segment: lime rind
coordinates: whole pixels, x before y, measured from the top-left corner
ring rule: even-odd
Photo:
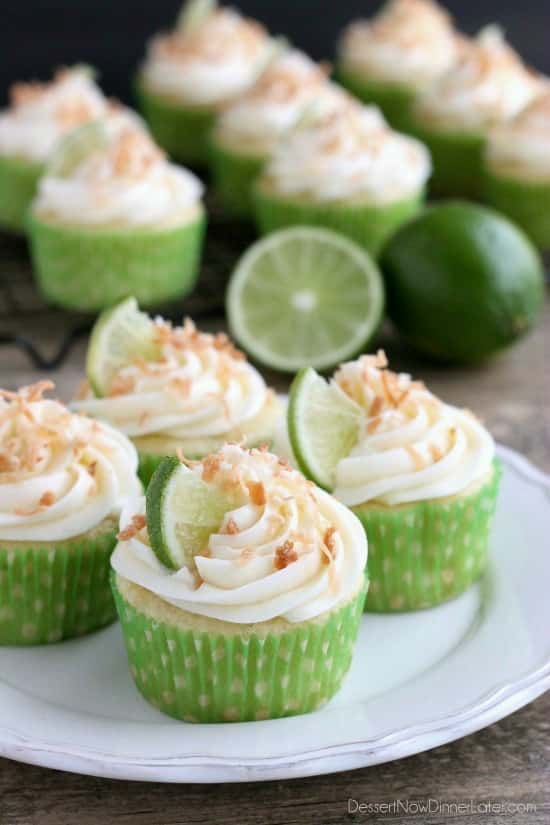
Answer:
[[[327,382],[311,368],[305,368],[298,373],[291,385],[287,415],[289,437],[294,456],[301,471],[319,486],[329,491],[334,488],[336,467],[339,461],[347,456],[358,441],[362,417],[360,407],[345,395],[335,384]]]
[[[86,371],[89,382],[95,395],[101,397],[107,394],[113,377],[117,371],[138,357],[153,361],[158,356],[158,346],[154,339],[154,323],[148,315],[140,311],[136,299],[129,297],[113,307],[106,310],[99,316],[91,332],[86,361]]]
[[[108,144],[109,136],[104,120],[96,120],[85,124],[72,131],[59,143],[46,167],[46,175],[57,178],[69,178],[79,166],[92,154],[105,148]]]
[[[216,0],[187,0],[182,7],[176,22],[176,30],[188,34],[200,27],[205,20],[217,9],[217,4]]]

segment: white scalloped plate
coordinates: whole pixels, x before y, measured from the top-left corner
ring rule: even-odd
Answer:
[[[353,666],[340,693],[327,707],[313,714],[279,720],[230,725],[189,725],[171,720],[147,705],[134,688],[127,667],[120,631],[117,625],[83,639],[40,648],[0,649],[0,754],[20,761],[87,774],[126,779],[177,782],[212,782],[275,779],[321,774],[380,763],[416,753],[456,739],[491,724],[533,700],[550,686],[550,552],[550,477],[543,475],[517,454],[501,446],[504,474],[492,544],[491,562],[485,579],[460,598],[434,610],[393,616],[364,616]]]

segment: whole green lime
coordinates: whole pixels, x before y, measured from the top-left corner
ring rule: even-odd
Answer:
[[[431,207],[409,222],[394,235],[383,252],[381,263],[386,280],[389,314],[400,332],[415,349],[432,358],[449,362],[468,363],[482,360],[512,343],[532,327],[542,306],[544,285],[543,267],[539,254],[522,230],[498,213],[485,207],[461,201],[452,201]]]

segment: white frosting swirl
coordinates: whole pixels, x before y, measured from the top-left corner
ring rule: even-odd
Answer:
[[[494,454],[494,443],[490,434],[471,413],[441,402],[420,383],[412,381],[409,375],[393,373],[384,369],[385,357],[380,352],[378,356],[364,356],[357,361],[344,364],[334,376],[333,383],[357,404],[363,418],[358,442],[349,455],[339,461],[336,470],[335,496],[348,506],[372,502],[394,505],[457,495],[480,482],[490,473]]]
[[[77,67],[58,71],[51,83],[17,83],[11,89],[12,107],[0,113],[0,154],[9,156],[20,157],[37,162],[43,162],[48,159],[62,137],[76,127],[88,121],[107,116],[120,116],[123,111],[128,119],[139,123],[138,116],[107,100],[94,81],[90,70],[85,67]]]
[[[68,539],[94,529],[107,517],[119,514],[125,500],[140,494],[141,486],[136,475],[138,462],[136,450],[127,438],[109,426],[71,413],[59,402],[42,398],[42,392],[54,386],[49,382],[43,382],[14,393],[1,392],[0,400],[0,541],[52,541]]]
[[[252,88],[235,102],[224,109],[218,120],[216,127],[216,135],[221,142],[235,145],[237,149],[253,147],[262,154],[268,153],[280,137],[294,125],[306,107],[315,100],[326,84],[326,72],[302,52],[292,50],[283,54],[269,65]]]
[[[33,206],[36,213],[72,224],[100,226],[122,225],[141,226],[173,224],[186,221],[197,212],[203,187],[198,178],[186,169],[167,162],[164,155],[145,132],[125,125],[121,128],[113,129],[106,147],[91,152],[69,176],[59,176],[47,171],[40,181],[38,193]]]
[[[482,30],[476,38],[462,44],[460,57],[456,63],[437,81],[429,87],[417,102],[417,110],[420,118],[451,128],[479,130],[511,118],[532,101],[541,90],[541,80],[534,72],[524,65],[517,53],[507,44],[499,27],[489,26]]]
[[[496,127],[490,132],[487,150],[487,161],[489,166],[512,176],[531,178],[535,180],[550,181],[550,87],[513,119]]]
[[[130,536],[120,541],[112,557],[112,566],[119,575],[152,592],[165,601],[188,612],[233,623],[256,623],[281,617],[292,623],[311,619],[349,600],[360,590],[367,558],[367,543],[364,530],[354,514],[328,494],[318,489],[276,456],[258,450],[246,451],[236,445],[228,445],[191,470],[219,487],[221,495],[233,491],[235,505],[226,514],[218,531],[210,536],[205,551],[194,558],[195,570],[185,567],[174,572],[161,564],[149,546],[145,530],[132,531],[132,518],[144,512],[143,501],[137,501],[125,509],[121,519],[122,536]]]
[[[212,437],[236,436],[246,433],[247,425],[263,411],[270,394],[261,375],[231,344],[223,333],[215,336],[198,332],[190,320],[182,327],[173,328],[158,318],[155,322],[155,333],[158,343],[158,358],[147,363],[140,361],[124,366],[113,379],[108,398],[88,398],[74,403],[73,408],[106,420],[129,436],[161,435],[166,438],[191,440]]]
[[[355,197],[377,202],[390,202],[416,194],[421,191],[431,172],[430,156],[424,145],[415,139],[395,132],[389,128],[376,108],[348,104],[309,123],[300,124],[279,142],[262,175],[261,183],[283,195],[311,197],[320,201],[330,201]]]
[[[393,0],[385,5],[380,13],[373,20],[360,20],[353,23],[344,31],[339,50],[341,62],[350,71],[385,82],[398,83],[418,89],[424,88],[453,64],[457,50],[457,39],[449,15],[432,0]]]
[[[244,18],[234,9],[219,8],[190,31],[181,29],[169,34],[157,35],[151,42],[142,72],[143,84],[152,92],[169,97],[184,104],[199,105],[216,105],[239,95],[252,85],[263,68],[271,47],[271,42],[264,28],[253,20]]]

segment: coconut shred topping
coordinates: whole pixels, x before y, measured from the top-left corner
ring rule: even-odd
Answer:
[[[422,88],[452,65],[456,57],[458,39],[455,34],[450,17],[442,8],[430,0],[393,0],[372,20],[361,20],[351,24],[345,31],[340,46],[341,59],[349,70],[385,81],[395,82]]]
[[[506,42],[500,29],[496,26],[489,26],[482,30],[477,38],[462,44],[460,58],[452,68],[430,87],[418,101],[418,111],[426,118],[450,127],[479,129],[510,119],[530,103],[541,90],[541,79],[535,72],[524,65],[519,56]]]
[[[235,10],[220,7],[189,29],[184,27],[168,34],[158,35],[152,40],[142,72],[142,80],[149,90],[172,98],[185,104],[210,105],[226,101],[242,93],[252,85],[263,68],[271,47],[271,42],[264,27],[252,20],[244,18]]]
[[[346,103],[307,123],[300,124],[280,141],[266,167],[263,178],[278,192],[284,194],[309,196],[316,200],[327,201],[356,197],[377,202],[386,202],[416,194],[422,189],[430,174],[431,164],[428,150],[418,141],[391,130],[376,107]]]
[[[550,87],[512,120],[495,127],[490,134],[488,148],[488,161],[491,166],[508,174],[547,180],[550,179]]]
[[[130,113],[118,104],[106,99],[93,80],[92,74],[87,67],[77,67],[70,69],[60,69],[50,83],[15,83],[10,90],[11,106],[0,114],[0,154],[18,157],[38,162],[47,160],[59,141],[65,134],[81,124],[102,117],[124,113],[131,118]]]
[[[262,74],[250,91],[224,110],[219,119],[216,129],[221,138],[239,145],[252,146],[262,152],[269,151],[283,133],[293,126],[306,106],[313,101],[326,83],[327,68],[317,64],[304,54],[296,50],[292,50],[275,59]]]
[[[161,564],[149,545],[145,523],[143,500],[129,504],[122,515],[119,543],[112,557],[112,566],[121,576],[145,588],[175,606],[191,613],[235,623],[255,623],[281,617],[292,623],[313,618],[352,598],[361,588],[367,557],[367,543],[363,528],[351,511],[308,481],[283,460],[261,449],[247,451],[236,445],[226,445],[222,450],[199,463],[192,463],[189,469],[232,501],[217,531],[210,536],[203,550],[194,557],[193,565],[173,572]]]
[[[128,126],[113,130],[107,145],[92,152],[67,176],[57,176],[53,173],[47,174],[41,179],[34,208],[37,213],[80,225],[131,225],[140,226],[176,223],[189,217],[197,207],[203,190],[201,182],[190,171],[167,162],[164,154],[144,131]]]
[[[60,402],[43,398],[43,392],[53,388],[52,382],[43,381],[15,392],[0,391],[0,541],[27,541],[64,540],[84,533],[100,524],[106,517],[119,514],[126,498],[139,495],[141,488],[136,475],[138,459],[135,448],[123,435],[109,426],[69,412]]]
[[[349,455],[337,464],[335,496],[348,506],[371,502],[393,505],[456,495],[481,482],[490,473],[494,456],[494,443],[489,433],[470,412],[445,404],[428,391],[421,382],[413,381],[409,375],[388,371],[385,355],[381,351],[375,356],[363,356],[359,360],[345,364],[335,373],[333,384],[359,407],[362,422],[358,442]]]
[[[232,344],[225,334],[212,335],[199,332],[189,319],[182,327],[174,327],[158,318],[153,325],[158,354],[156,360],[138,359],[124,367],[113,377],[107,397],[99,399],[89,398],[75,402],[74,408],[106,420],[130,436],[161,435],[166,438],[189,439],[217,436],[241,437],[249,423],[261,413],[272,394],[258,372]]]

